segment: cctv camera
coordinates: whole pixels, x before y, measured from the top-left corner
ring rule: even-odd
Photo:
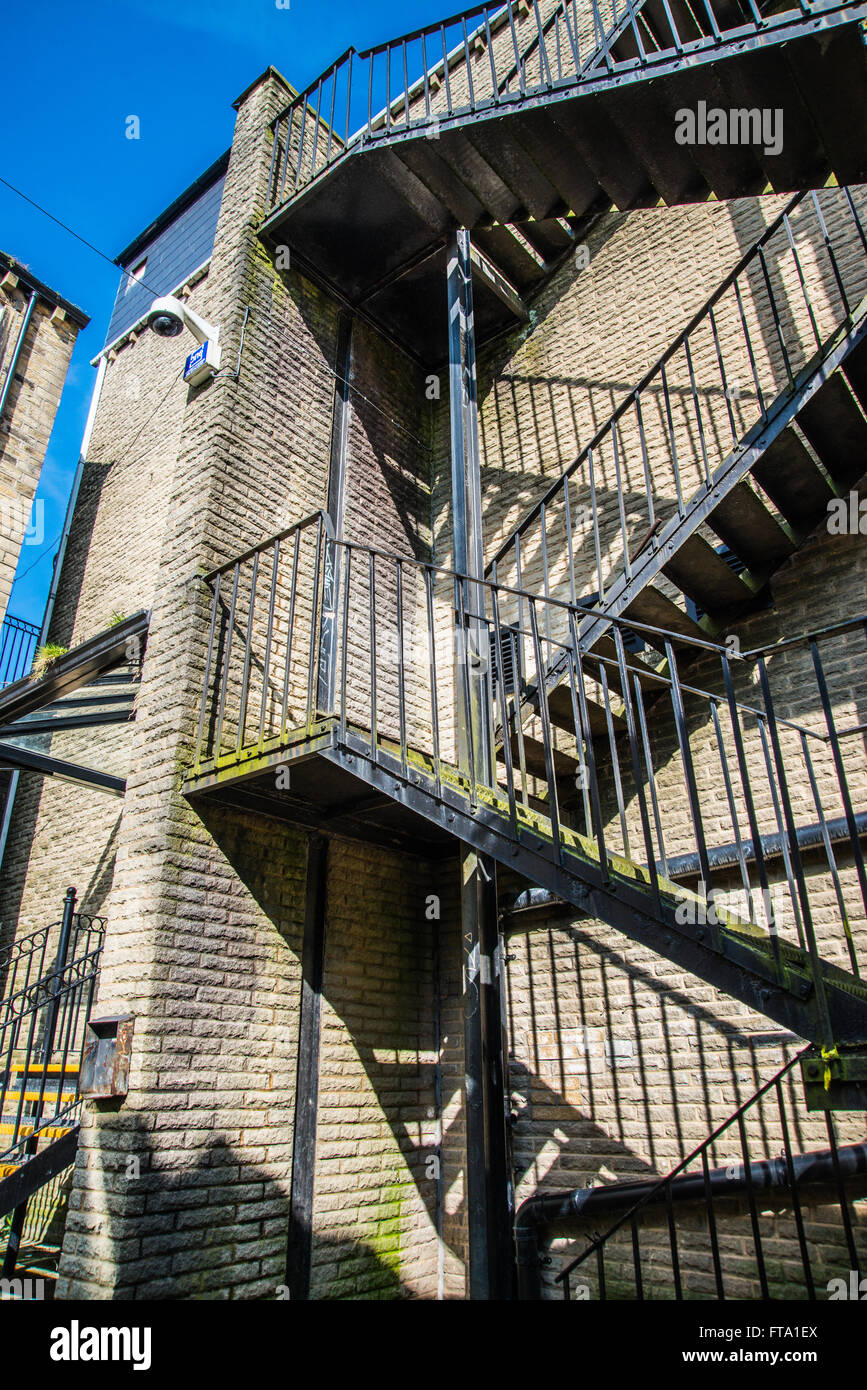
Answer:
[[[146,318],[146,324],[160,337],[172,339],[188,329],[200,346],[188,356],[184,371],[184,381],[194,386],[214,375],[219,369],[221,364],[220,331],[218,326],[209,323],[198,315],[180,300],[169,294],[155,299]]]
[[[175,337],[182,333],[185,325],[185,307],[179,300],[172,296],[162,296],[154,301],[147,317],[147,324],[158,336],[168,338]]]
[[[167,295],[155,299],[147,316],[146,323],[160,337],[171,338],[179,335],[186,327],[200,345],[209,342],[215,345],[219,342],[219,328],[203,319],[180,300],[173,296]]]

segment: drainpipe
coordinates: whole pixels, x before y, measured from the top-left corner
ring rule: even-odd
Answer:
[[[2,418],[11,384],[28,329],[34,306],[37,298],[36,290],[31,290],[11,358],[0,396],[0,418]]]
[[[639,1203],[649,1206],[665,1202],[668,1187],[673,1203],[705,1200],[707,1191],[704,1172],[682,1174],[667,1182],[654,1179],[578,1189],[563,1193],[537,1194],[525,1201],[518,1210],[515,1225],[518,1271],[519,1300],[537,1300],[541,1299],[541,1284],[538,1239],[541,1228],[564,1224],[633,1208]],[[815,1151],[792,1156],[796,1187],[827,1184],[844,1178],[867,1174],[867,1143],[839,1147],[836,1161],[831,1150]],[[743,1163],[708,1172],[709,1194],[718,1199],[731,1197],[752,1188],[755,1192],[790,1187],[788,1163],[785,1157],[750,1162],[748,1177]]]
[[[93,390],[76,469],[68,503],[59,546],[55,559],[53,573],[38,644],[42,645],[46,641],[58,591],[60,576],[88,449],[98,407],[108,360],[104,355],[99,355],[97,377]],[[0,867],[2,867],[11,820],[13,805],[21,772],[14,770],[11,777],[0,832]],[[0,398],[0,416],[12,372],[11,367]],[[15,350],[16,357],[26,328],[25,322]],[[27,312],[28,317],[35,293]]]

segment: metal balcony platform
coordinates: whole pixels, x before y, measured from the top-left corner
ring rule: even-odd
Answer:
[[[692,8],[674,3],[666,34],[647,3],[635,6],[602,51],[565,74],[558,28],[558,69],[543,64],[538,81],[521,89],[504,73],[487,97],[472,93],[468,104],[451,99],[441,114],[434,110],[425,69],[423,106],[419,81],[359,129],[339,133],[333,126],[336,91],[347,88],[347,117],[351,108],[352,54],[338,62],[276,120],[266,216],[260,232],[267,244],[288,246],[294,262],[350,307],[365,314],[425,365],[437,365],[447,357],[443,247],[455,226],[468,226],[491,271],[475,277],[476,335],[481,342],[511,326],[523,313],[523,301],[549,276],[600,210],[645,208],[867,181],[867,51],[862,30],[867,5],[818,5],[754,19],[746,8],[704,5],[719,21],[698,32]],[[783,125],[780,149],[739,143],[677,143],[678,112],[702,106],[727,112],[771,109]],[[636,42],[644,42],[635,18],[656,35],[657,51],[636,58]],[[469,39],[466,60],[452,54],[456,79],[471,57]],[[577,6],[561,5],[564,33]],[[416,36],[388,45],[399,54]],[[377,55],[354,55],[362,65]],[[482,13],[489,30],[495,18]]]

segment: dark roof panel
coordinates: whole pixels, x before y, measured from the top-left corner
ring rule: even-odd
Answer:
[[[116,263],[130,271],[146,259],[142,283],[131,280],[125,273],[121,278],[105,340],[106,344],[113,342],[143,317],[154,297],[173,291],[211,255],[228,161],[227,151],[120,254]]]

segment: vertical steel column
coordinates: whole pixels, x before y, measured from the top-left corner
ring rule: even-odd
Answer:
[[[461,900],[464,977],[465,1089],[467,1151],[467,1200],[469,1251],[469,1295],[472,1300],[501,1300],[515,1297],[515,1266],[512,1234],[514,1201],[508,1133],[505,1006],[504,949],[498,921],[495,861],[464,846],[461,855]]]
[[[289,1233],[287,1248],[286,1283],[292,1300],[309,1300],[318,1094],[321,1004],[325,952],[328,843],[324,836],[310,837],[308,852],[304,933],[302,952],[302,977],[294,1118]]]
[[[454,567],[457,573],[482,580],[484,567],[477,402],[476,363],[469,232],[461,227],[453,234],[448,247],[447,272],[450,424]],[[490,735],[489,629],[486,620],[485,587],[467,582],[463,586],[464,622],[457,621],[456,660],[468,664],[469,681],[457,681],[459,753],[462,768],[473,762],[477,782],[492,786],[493,762]]]
[[[498,919],[495,862],[463,845],[460,857],[464,996],[469,1282],[471,1300],[495,1300],[513,1297],[512,1184],[507,1135],[503,952]],[[489,642],[484,587],[470,582],[484,575],[475,350],[469,232],[458,228],[449,242],[447,268],[452,491],[455,571],[468,577],[456,599],[456,664],[467,663],[467,672],[456,671],[455,690],[458,703],[458,750],[461,767],[472,767],[475,782],[493,784]]]
[[[336,539],[342,539],[348,435],[350,412],[350,378],[352,359],[352,315],[344,310],[339,317],[336,359],[332,433],[328,484],[327,511]],[[336,697],[336,676],[338,649],[338,626],[337,619],[342,551],[326,535],[324,543],[323,597],[316,707],[326,713],[334,710]]]

